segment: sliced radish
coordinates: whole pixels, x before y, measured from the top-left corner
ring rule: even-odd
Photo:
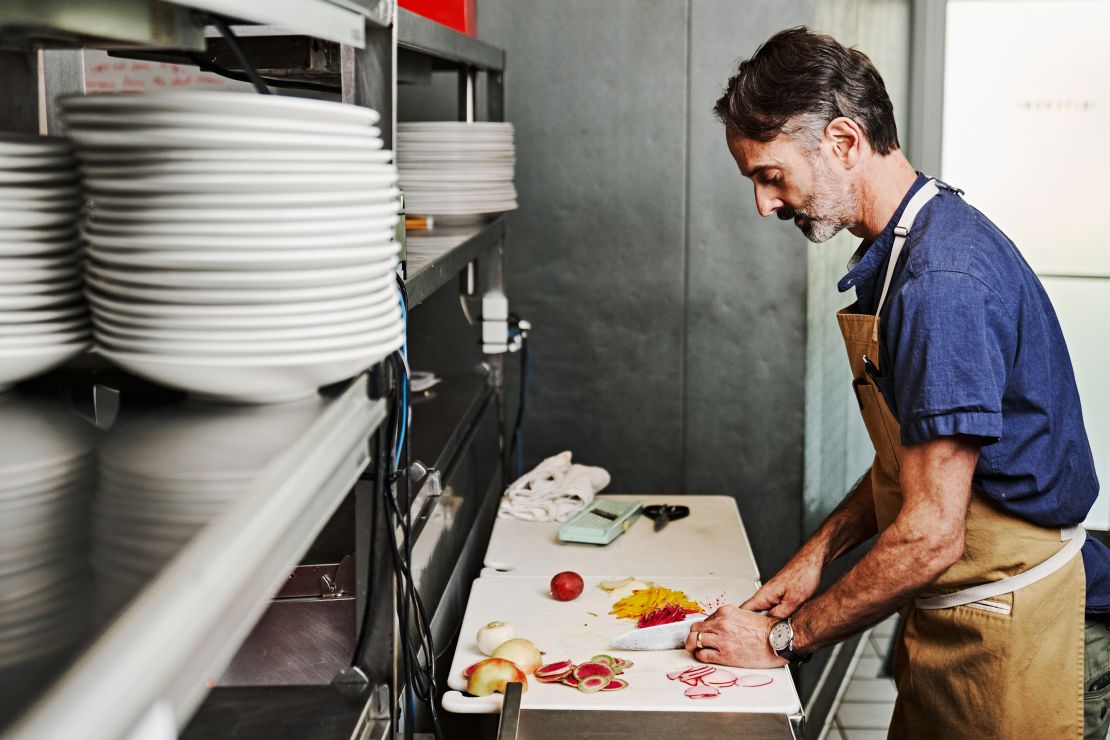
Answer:
[[[628,687],[628,683],[626,680],[618,678],[612,678],[602,690],[603,691],[614,691],[623,689]]]
[[[712,686],[700,685],[689,688],[685,690],[685,695],[691,699],[710,698],[718,696],[720,693],[719,689]]]
[[[536,670],[534,675],[538,678],[547,677],[553,675],[562,675],[572,670],[577,666],[570,660],[560,661],[561,662],[552,663],[542,666]]]
[[[612,669],[607,663],[586,662],[574,669],[573,673],[574,677],[580,681],[588,677],[595,676],[602,677],[606,679],[612,678],[614,674]]]
[[[608,684],[611,679],[608,677],[597,675],[592,675],[580,679],[577,688],[581,691],[587,693],[593,693],[604,689]]]
[[[690,686],[697,686],[700,682],[700,678],[692,678],[680,677],[679,679],[681,682]]]
[[[566,685],[573,687],[577,687],[579,683],[578,679],[574,677],[573,672],[564,677],[561,682]]]
[[[463,670],[462,674],[464,678],[469,678],[473,671],[482,661],[479,661],[475,663],[468,666]]]
[[[738,679],[737,675],[729,671],[717,667],[712,673],[702,677],[702,681],[707,684],[721,686],[735,684]]]
[[[699,678],[714,673],[716,669],[711,666],[703,666],[689,669],[682,674],[682,678]]]
[[[633,667],[634,663],[632,661],[618,658],[617,661],[617,666],[623,670]]]
[[[751,688],[767,685],[773,682],[772,677],[761,674],[751,674],[740,677],[737,683],[739,686]]]
[[[568,670],[560,674],[548,675],[542,677],[536,676],[537,681],[545,683],[559,683],[572,674],[572,670]]]
[[[684,668],[675,671],[669,672],[667,675],[668,678],[672,680],[677,680],[690,669],[688,668]]]
[[[588,662],[601,663],[605,663],[611,667],[616,665],[618,663],[618,659],[612,656],[605,654],[600,654],[592,657]]]

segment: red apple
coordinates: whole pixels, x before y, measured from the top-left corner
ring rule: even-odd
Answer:
[[[522,670],[513,661],[497,658],[489,658],[476,664],[469,676],[466,691],[473,696],[486,696],[496,692],[504,693],[507,684],[511,682],[518,682],[523,684],[522,689],[527,692],[528,685],[527,678]]]
[[[584,587],[584,582],[581,576],[574,572],[566,571],[557,574],[552,578],[550,586],[550,592],[554,599],[561,601],[568,601],[576,599],[583,591]]]

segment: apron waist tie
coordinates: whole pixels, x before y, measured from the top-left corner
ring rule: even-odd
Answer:
[[[973,603],[1015,591],[1050,576],[1069,562],[1080,552],[1086,540],[1086,533],[1082,526],[1078,526],[1061,529],[1061,540],[1065,540],[1069,543],[1044,561],[1016,575],[965,589],[949,594],[919,598],[914,601],[916,608],[930,610],[950,608]]]

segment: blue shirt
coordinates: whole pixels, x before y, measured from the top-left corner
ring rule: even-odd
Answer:
[[[900,425],[903,445],[959,434],[978,436],[983,441],[973,484],[1009,511],[1041,526],[1057,527],[1081,523],[1097,497],[1099,488],[1069,355],[1056,314],[1043,287],[1016,247],[994,224],[955,193],[943,188],[918,214],[898,260],[881,317],[879,366],[884,377],[876,383]],[[882,233],[871,243],[861,245],[857,261],[837,285],[841,291],[856,288],[858,312],[874,313],[893,244],[893,230],[911,196],[928,180],[920,174]],[[1110,549],[1088,536],[1083,551],[1087,580],[1087,612],[1110,613]]]

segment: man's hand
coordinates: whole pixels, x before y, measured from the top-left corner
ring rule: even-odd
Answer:
[[[747,668],[768,668],[785,666],[787,662],[772,651],[768,637],[771,626],[779,620],[730,605],[719,607],[707,620],[693,624],[685,646],[698,661]],[[698,648],[697,643],[700,632],[702,648]]]
[[[769,616],[781,619],[791,616],[801,605],[815,594],[819,588],[823,562],[800,554],[786,565],[781,571],[768,581],[748,600],[739,608],[754,611],[767,611]]]

